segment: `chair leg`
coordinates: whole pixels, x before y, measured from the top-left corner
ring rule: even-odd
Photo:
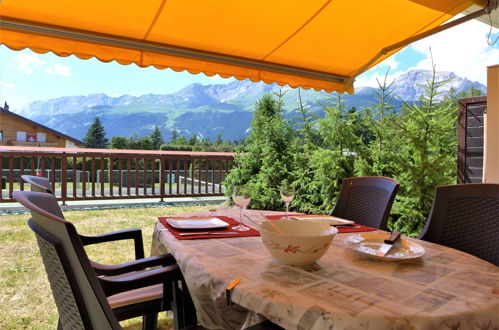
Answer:
[[[172,296],[173,300],[171,305],[174,316],[174,329],[188,329],[197,326],[197,319],[195,307],[191,298],[188,290],[185,281],[182,281],[182,288],[179,287],[179,283],[177,282],[172,283],[173,292]]]
[[[186,325],[190,326],[193,325],[197,325],[197,316],[195,307],[185,281],[182,281],[182,297],[183,307],[184,317],[186,324]]]
[[[152,330],[157,328],[158,313],[151,313],[153,314],[148,314],[143,316],[143,320],[142,327],[143,330]]]

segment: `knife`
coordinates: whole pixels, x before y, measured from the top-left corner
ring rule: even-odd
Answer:
[[[179,233],[179,236],[183,236],[198,235],[218,235],[233,234],[237,234],[240,232],[192,232],[190,233]]]
[[[400,239],[401,234],[397,231],[393,231],[390,236],[388,240],[384,240],[384,244],[382,244],[376,252],[376,256],[380,257],[384,257],[394,245],[396,241]]]

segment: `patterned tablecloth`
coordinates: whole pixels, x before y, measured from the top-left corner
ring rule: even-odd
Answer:
[[[280,263],[269,255],[259,237],[223,238],[191,240],[178,240],[158,222],[153,235],[152,255],[171,252],[177,260],[184,275],[198,312],[199,321],[206,327],[213,329],[238,329],[253,316],[262,315],[287,329],[493,329],[499,329],[499,267],[462,252],[435,244],[415,240],[426,249],[426,255],[419,260],[408,262],[394,262],[376,261],[345,248],[344,240],[349,234],[337,234],[325,256],[310,266],[287,266]],[[232,308],[226,304],[225,287],[237,277],[242,278],[232,293]],[[255,222],[263,221],[262,211],[246,211]],[[238,218],[238,210],[228,210],[216,214]],[[209,215],[200,212],[183,215]],[[264,212],[271,215],[278,212]]]

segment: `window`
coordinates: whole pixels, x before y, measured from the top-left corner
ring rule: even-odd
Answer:
[[[17,134],[17,141],[24,141],[22,142],[26,141],[27,136],[26,132],[22,131],[18,131]]]
[[[44,133],[38,132],[37,135],[37,141],[40,142],[46,142],[46,133]]]
[[[71,142],[73,141],[66,140],[66,148],[74,148],[76,147],[75,143]]]
[[[3,131],[0,131],[0,141],[3,141]]]

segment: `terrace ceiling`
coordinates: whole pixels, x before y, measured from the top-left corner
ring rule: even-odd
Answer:
[[[39,53],[51,51],[60,56],[75,55],[82,59],[95,57],[104,62],[116,61],[122,64],[134,63],[141,67],[154,66],[161,69],[170,68],[176,71],[187,70],[191,73],[219,74],[223,77],[248,78],[252,80],[291,86],[352,93],[355,77],[401,49],[397,43],[438,26],[474,4],[484,8],[487,0],[319,0],[297,1],[282,0],[264,1],[189,0],[109,1],[94,0],[78,1],[56,0],[2,0],[0,4],[0,42],[13,50],[28,48]]]

